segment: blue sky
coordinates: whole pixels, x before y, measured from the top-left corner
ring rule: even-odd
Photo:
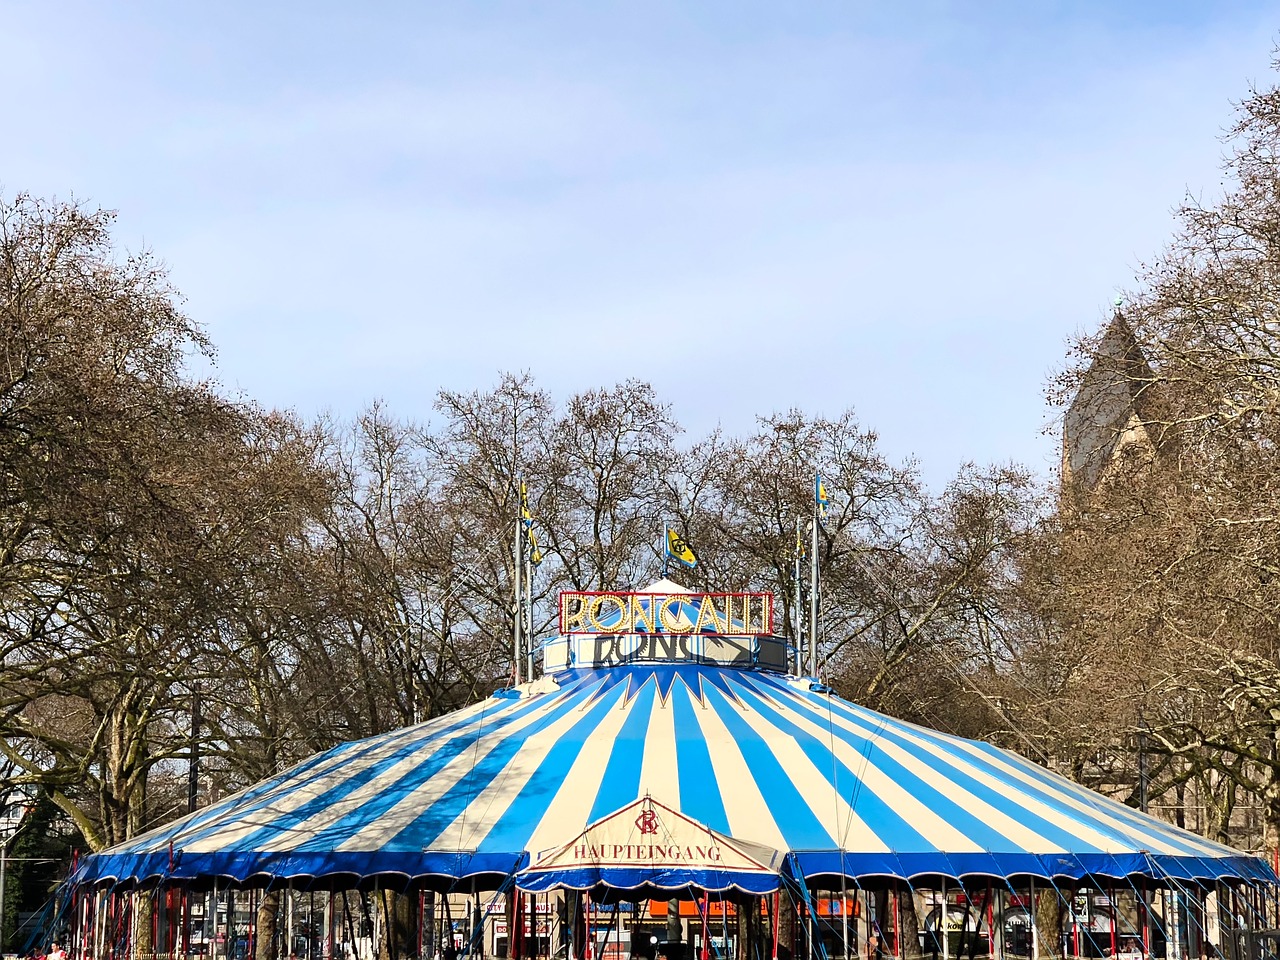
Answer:
[[[690,432],[749,430],[754,415],[795,407],[827,415],[851,405],[893,458],[917,457],[927,480],[940,486],[962,462],[1019,461],[1046,475],[1058,457],[1043,389],[1073,333],[1099,325],[1119,292],[1172,235],[1172,209],[1188,192],[1212,198],[1220,188],[1221,132],[1252,82],[1268,86],[1279,20],[1275,3],[453,3],[0,3],[1,186],[119,209],[119,243],[156,250],[220,350],[214,374],[226,387],[273,406],[350,415],[377,397],[405,417],[428,418],[436,390],[487,388],[503,370],[528,370],[557,396],[635,376],[652,382]]]

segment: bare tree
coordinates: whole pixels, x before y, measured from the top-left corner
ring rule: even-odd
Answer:
[[[1269,848],[1280,844],[1280,713],[1276,709],[1277,616],[1280,612],[1280,489],[1277,452],[1280,405],[1280,284],[1279,201],[1280,91],[1257,90],[1240,107],[1226,164],[1229,182],[1224,198],[1212,204],[1189,200],[1180,211],[1181,228],[1165,252],[1145,267],[1122,315],[1142,363],[1111,364],[1108,374],[1136,399],[1124,444],[1112,438],[1109,458],[1095,485],[1069,484],[1059,511],[1057,605],[1063,643],[1079,649],[1080,680],[1107,700],[1116,741],[1142,741],[1163,757],[1164,784],[1177,796],[1199,777],[1205,790],[1228,782],[1261,798]],[[1107,359],[1106,335],[1080,342],[1076,363],[1059,384],[1063,400],[1074,396]],[[1216,832],[1230,819],[1230,809],[1219,808]]]

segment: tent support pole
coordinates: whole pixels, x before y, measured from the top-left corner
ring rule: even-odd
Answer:
[[[1117,925],[1119,916],[1119,912],[1115,897],[1114,885],[1110,885],[1107,892],[1109,912],[1110,944],[1111,956],[1116,956],[1117,950]]]
[[[700,911],[701,917],[701,937],[702,941],[701,956],[701,960],[710,960],[710,955],[708,933],[708,924],[709,898],[705,890],[699,898]]]
[[[1082,957],[1081,950],[1082,946],[1081,939],[1081,917],[1075,916],[1074,905],[1074,897],[1069,914],[1072,916],[1072,944],[1073,956],[1077,958]]]
[[[327,900],[327,909],[325,919],[325,929],[326,939],[324,953],[325,960],[334,960],[335,935],[334,892],[329,890]]]
[[[893,891],[894,895],[894,954],[901,960],[906,957],[902,948],[901,937],[901,889],[899,881],[895,878]]]
[[[349,948],[352,952],[353,958],[356,953],[356,941],[355,930],[348,898],[347,891],[343,889],[342,894],[342,912],[347,928],[347,933]],[[344,949],[344,960],[346,960]]]
[[[251,908],[250,932],[248,956],[256,959],[259,949],[259,910],[266,893],[266,889],[260,892],[255,889],[252,893],[250,898]]]
[[[949,907],[947,893],[947,881],[945,875],[941,879],[941,899],[940,910],[935,932],[941,936],[943,960],[950,960],[948,920]]]
[[[1038,918],[1038,906],[1034,878],[1030,878],[1029,883],[1029,916],[1031,928],[1031,960],[1040,960]]]
[[[779,926],[780,918],[779,914],[780,900],[780,891],[775,891],[772,902],[772,914],[771,918],[772,924],[773,938],[771,960],[778,960],[779,934]]]
[[[724,940],[725,950],[727,955],[728,944],[727,913],[723,892],[720,895],[722,919],[722,935]]]
[[[986,911],[987,931],[990,953],[995,957],[997,948],[996,941],[994,895],[992,883],[988,879],[986,895]],[[976,952],[977,947],[975,942],[974,951]],[[1004,951],[1000,951],[1000,957]]]
[[[842,928],[842,947],[844,960],[850,960],[849,945],[847,879],[842,868],[841,877],[841,906]]]
[[[997,911],[996,923],[1001,925],[992,928],[991,935],[993,939],[992,947],[996,952],[997,960],[1005,960],[1005,952],[1008,948],[1005,942],[1005,909],[1009,898],[1003,890],[997,890],[994,894],[1000,898],[1000,907]]]
[[[809,960],[815,960],[815,932],[814,927],[816,919],[811,905],[812,898],[806,882],[803,889],[803,895],[805,911],[805,927],[806,949]]]
[[[1140,884],[1141,915],[1143,946],[1144,956],[1150,956],[1151,944],[1151,906],[1145,881]]]
[[[807,881],[799,867],[798,863],[793,859],[793,865],[797,874],[802,901],[805,914],[805,922],[804,926],[807,956],[812,960],[815,955],[815,944],[814,927],[816,920],[816,915],[811,894]]]

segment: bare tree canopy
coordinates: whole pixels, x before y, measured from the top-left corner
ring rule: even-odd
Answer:
[[[1209,806],[1210,830],[1228,837],[1237,788],[1262,797],[1267,847],[1280,842],[1280,698],[1280,638],[1280,565],[1280,330],[1276,308],[1280,305],[1280,90],[1257,90],[1241,105],[1230,133],[1226,194],[1215,202],[1188,201],[1180,210],[1180,230],[1162,255],[1142,269],[1137,288],[1104,331],[1077,344],[1076,362],[1058,384],[1058,398],[1074,401],[1067,418],[1065,462],[1091,466],[1069,477],[1035,586],[1056,627],[1061,655],[1073,663],[1069,690],[1085,708],[1074,713],[1081,746],[1131,756],[1138,737],[1155,758],[1153,793],[1171,792],[1179,819],[1189,782]],[[1090,434],[1078,414],[1087,408],[1095,414]]]

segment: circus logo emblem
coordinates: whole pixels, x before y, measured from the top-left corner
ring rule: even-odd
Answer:
[[[655,834],[659,831],[660,822],[656,813],[651,809],[647,809],[638,816],[635,822],[641,834],[646,835]]]
[[[583,833],[565,845],[542,852],[534,857],[528,872],[545,872],[581,869],[655,868],[727,871],[739,873],[776,873],[780,854],[772,848],[726,836],[646,796],[589,825]]]

